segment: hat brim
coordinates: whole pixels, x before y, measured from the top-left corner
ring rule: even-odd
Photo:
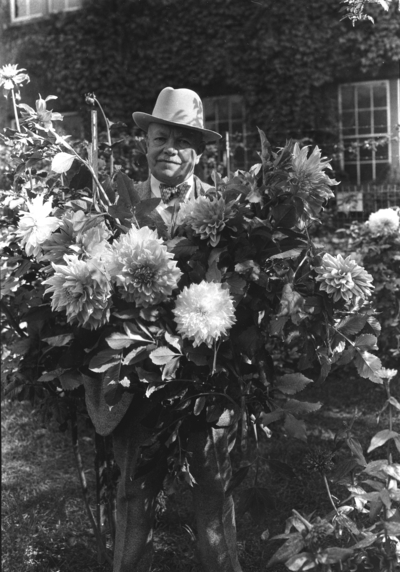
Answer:
[[[211,142],[216,140],[222,138],[222,135],[214,131],[202,128],[192,126],[184,123],[168,121],[146,113],[140,112],[134,112],[132,115],[134,121],[139,128],[146,132],[148,131],[148,128],[151,123],[156,123],[160,124],[167,125],[189,129],[189,130],[201,133],[203,137],[205,143]]]

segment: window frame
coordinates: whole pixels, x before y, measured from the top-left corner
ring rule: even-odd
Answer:
[[[235,146],[233,140],[233,136],[237,131],[233,131],[233,123],[241,122],[242,145],[244,150],[244,168],[247,168],[248,160],[247,140],[246,117],[245,101],[243,95],[237,94],[227,94],[216,96],[207,96],[203,98],[204,118],[206,128],[218,132],[222,135],[222,139],[217,142],[219,150],[219,159],[226,167],[226,130],[221,130],[220,125],[223,123],[228,124],[228,131],[230,135],[229,145],[231,158],[233,158],[233,153]],[[218,103],[222,102],[223,100],[227,100],[228,104],[228,108],[227,119],[220,118],[219,113],[219,107]],[[240,119],[232,115],[232,104],[240,104],[241,114]],[[213,108],[213,120],[207,119],[206,107],[211,104]]]
[[[16,17],[16,3],[19,0],[10,0],[10,16],[11,24],[16,24],[29,22],[40,18],[44,18],[49,15],[62,12],[72,12],[78,10],[82,8],[82,0],[80,0],[80,6],[69,6],[69,0],[64,0],[64,8],[61,10],[56,10],[52,9],[53,0],[41,0],[41,13],[29,14],[25,16]],[[26,4],[30,7],[32,0],[24,0]]]
[[[369,81],[343,83],[338,86],[339,129],[341,142],[344,149],[346,141],[355,142],[358,146],[354,160],[346,160],[344,150],[340,153],[340,159],[341,169],[346,173],[346,165],[356,165],[357,185],[367,184],[376,181],[376,177],[377,165],[381,164],[390,166],[392,159],[392,149],[390,136],[391,130],[391,116],[390,85],[389,80],[373,80]],[[373,118],[375,110],[386,110],[386,131],[383,133],[374,133],[372,132],[360,134],[358,97],[358,88],[368,86],[370,100],[369,113]],[[343,122],[343,102],[342,89],[352,87],[354,91],[354,103],[351,109],[353,111],[355,120],[354,129],[354,134],[348,135],[343,134],[346,127]],[[383,159],[377,159],[375,149],[371,148],[371,158],[367,160],[360,157],[361,143],[364,141],[382,139],[387,137],[387,158]],[[386,98],[385,106],[374,107],[373,94],[373,90],[374,86],[385,86]],[[362,165],[371,165],[372,169],[372,179],[367,183],[361,182],[361,171]],[[374,128],[373,120],[369,125],[370,129]]]

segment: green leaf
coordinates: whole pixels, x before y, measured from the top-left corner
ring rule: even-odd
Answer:
[[[284,316],[278,317],[274,316],[271,320],[269,324],[269,330],[271,335],[280,336],[282,336],[285,324],[286,324],[289,319],[289,317],[288,316]]]
[[[288,539],[276,552],[268,562],[267,564],[267,568],[275,564],[280,563],[284,563],[296,555],[305,547],[305,543],[303,535],[300,533],[292,533]]]
[[[286,394],[294,394],[300,391],[310,383],[314,381],[299,373],[294,373],[292,374],[286,374],[279,378],[276,383],[276,388],[282,392]]]
[[[51,381],[54,379],[59,378],[60,375],[66,371],[64,368],[57,368],[57,369],[47,372],[43,373],[38,379],[39,382],[44,382]]]
[[[150,199],[141,200],[139,204],[136,205],[135,210],[135,215],[140,224],[142,219],[152,212],[158,206],[161,201],[161,198],[152,198]]]
[[[212,350],[203,344],[201,346],[195,347],[185,344],[183,351],[187,359],[192,362],[199,366],[205,366],[208,364],[209,360],[212,355]]]
[[[121,399],[124,392],[123,386],[116,381],[112,379],[107,386],[104,392],[104,398],[108,406],[111,408],[118,403]]]
[[[337,329],[345,335],[347,336],[356,334],[360,332],[366,324],[367,320],[367,316],[363,315],[353,315],[355,316],[350,316],[343,319],[339,324]]]
[[[306,571],[315,568],[315,563],[314,558],[312,554],[307,552],[302,552],[299,554],[295,555],[291,558],[285,562],[285,565],[289,570],[297,572],[298,571]]]
[[[166,331],[164,336],[167,343],[171,345],[177,349],[180,354],[182,350],[182,341],[180,337],[178,336],[174,336],[170,334]]]
[[[239,346],[240,351],[247,355],[249,358],[253,357],[255,353],[259,350],[262,344],[263,340],[259,330],[256,326],[251,326],[243,331],[236,339],[237,343]]]
[[[120,358],[120,354],[115,350],[109,349],[100,352],[91,359],[89,365],[89,370],[99,373],[104,372],[115,364]]]
[[[322,403],[318,402],[313,403],[300,401],[293,399],[289,399],[282,407],[283,410],[288,413],[288,412],[296,414],[303,413],[308,413],[316,411],[322,407]]]
[[[355,341],[355,345],[359,350],[363,351],[372,350],[376,350],[378,349],[377,342],[377,337],[372,334],[363,334],[359,336],[358,336]]]
[[[154,364],[159,365],[164,365],[168,363],[173,359],[180,356],[182,354],[177,354],[170,349],[166,346],[161,346],[154,350],[150,354],[150,358]]]
[[[241,467],[236,471],[233,474],[230,480],[227,488],[224,495],[229,496],[232,492],[233,490],[239,486],[241,482],[245,479],[251,466],[251,464],[247,464],[247,465]]]
[[[400,482],[400,464],[389,464],[391,465],[385,466],[383,470],[391,477],[395,479]]]
[[[378,357],[366,351],[356,351],[354,359],[354,363],[360,376],[364,378],[367,378],[375,383],[383,384],[383,378],[379,377],[379,373],[382,368],[382,363]]]
[[[65,334],[61,335],[44,338],[42,339],[51,346],[55,347],[59,347],[64,346],[74,338],[74,334]]]
[[[138,375],[140,381],[146,383],[161,383],[161,377],[160,373],[147,371],[142,368],[138,366],[135,368]]]
[[[268,413],[261,412],[260,421],[263,426],[266,426],[271,423],[281,419],[284,415],[284,412],[281,410],[275,410],[275,411]]]
[[[254,487],[241,492],[238,504],[238,514],[242,515],[248,512],[253,520],[257,525],[261,524],[265,519],[271,510],[275,509],[275,502],[273,497],[269,490],[265,488]]]
[[[319,561],[324,564],[333,564],[339,562],[341,562],[346,559],[354,553],[353,548],[348,548],[330,547],[323,550],[321,555],[319,557]]]
[[[175,357],[165,364],[164,369],[163,367],[162,378],[163,380],[168,379],[166,380],[174,379],[176,376],[176,372],[179,366],[180,362],[180,355],[178,356]]]
[[[132,216],[134,207],[140,202],[140,197],[139,193],[135,189],[133,180],[129,178],[126,174],[121,171],[118,171],[115,176],[115,180],[116,188],[118,194],[118,198],[117,205],[126,207]]]
[[[149,355],[151,350],[155,348],[155,344],[151,344],[147,346],[140,346],[133,349],[123,358],[122,365],[132,365],[139,362],[145,360]]]
[[[110,336],[106,338],[106,341],[111,348],[115,350],[119,350],[130,346],[135,343],[131,336],[118,332],[112,332]]]
[[[198,416],[204,408],[204,407],[206,403],[206,397],[204,396],[199,396],[195,401],[194,407],[193,410],[194,415]]]
[[[197,251],[199,247],[194,245],[190,239],[183,237],[177,237],[167,243],[168,249],[170,252],[174,254],[175,259],[179,259],[183,257],[189,257]]]
[[[304,421],[296,419],[293,415],[287,413],[284,424],[284,428],[288,436],[301,440],[305,442],[307,438],[306,430]]]
[[[276,259],[297,258],[301,253],[303,249],[304,248],[294,248],[271,256],[269,259]]]
[[[363,452],[362,447],[360,443],[357,438],[352,437],[350,437],[346,439],[347,444],[349,447],[355,459],[356,459],[360,466],[366,467],[367,463],[363,454]]]
[[[383,445],[389,440],[393,438],[400,437],[399,433],[387,429],[377,432],[372,439],[369,447],[367,451],[368,453],[377,448]]]
[[[71,369],[61,374],[59,377],[61,384],[64,390],[70,391],[78,387],[83,384],[83,380],[81,375],[78,370]]]

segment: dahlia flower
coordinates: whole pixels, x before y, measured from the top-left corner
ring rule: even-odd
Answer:
[[[325,201],[335,196],[329,186],[340,184],[328,176],[324,171],[326,168],[331,169],[329,162],[325,157],[321,158],[321,152],[317,145],[308,158],[308,146],[301,148],[298,143],[295,143],[293,151],[292,162],[292,173],[290,174],[291,192],[302,199],[304,207],[304,211],[301,218],[304,223],[309,219],[315,219],[319,214]]]
[[[399,233],[399,229],[400,223],[399,214],[395,210],[390,208],[381,209],[376,212],[371,214],[369,217],[367,224],[370,231],[373,235],[377,236],[381,235],[386,236],[394,234]]]
[[[43,195],[37,195],[32,201],[27,203],[29,213],[23,213],[18,224],[18,234],[22,239],[20,244],[25,245],[25,250],[28,255],[38,256],[41,251],[41,246],[61,224],[58,218],[48,216],[52,209],[52,200],[43,203]]]
[[[14,89],[18,90],[18,86],[25,81],[29,83],[30,79],[27,73],[21,73],[27,71],[23,68],[19,69],[17,64],[5,64],[0,70],[0,87],[2,86],[5,91]]]
[[[334,257],[327,253],[323,257],[322,262],[322,266],[316,268],[316,272],[319,274],[316,280],[321,282],[320,286],[321,290],[325,290],[329,294],[333,294],[333,300],[337,301],[342,298],[348,304],[354,301],[358,298],[365,299],[371,295],[371,289],[375,287],[372,284],[373,278],[363,267],[359,265],[349,256],[344,260],[340,254]]]
[[[69,323],[77,322],[81,326],[95,329],[108,322],[110,316],[111,296],[111,285],[105,273],[91,260],[85,261],[81,260],[75,255],[66,255],[64,259],[66,264],[62,265],[52,264],[55,274],[43,282],[48,286],[46,293],[53,292],[51,304],[53,311],[65,311]]]
[[[205,196],[199,196],[196,200],[183,203],[180,210],[179,219],[182,223],[190,226],[201,239],[208,240],[213,247],[217,246],[220,239],[220,235],[224,228],[227,221],[235,216],[235,212],[232,206],[234,202],[226,203],[223,198],[211,199]]]
[[[55,113],[51,110],[47,110],[47,101],[53,99],[57,99],[57,96],[49,96],[44,99],[43,100],[39,93],[39,99],[35,101],[36,111],[27,104],[20,104],[19,107],[23,109],[22,114],[23,117],[22,122],[34,122],[37,128],[47,131],[53,128],[52,121],[62,121],[64,116],[59,113]]]
[[[115,280],[120,292],[121,296],[129,302],[134,302],[137,306],[142,307],[159,304],[170,296],[176,287],[182,274],[175,261],[171,261],[173,254],[168,252],[162,240],[157,237],[157,232],[145,227],[138,229],[132,227],[128,233],[121,236],[112,246],[112,255],[105,261],[106,267],[111,276]]]
[[[232,326],[235,321],[233,300],[227,290],[223,288],[220,283],[208,282],[203,281],[199,284],[192,284],[189,288],[185,287],[182,292],[177,298],[176,305],[174,312],[177,325],[177,330],[183,337],[192,340],[195,347],[205,342],[210,348],[214,341],[226,333]]]

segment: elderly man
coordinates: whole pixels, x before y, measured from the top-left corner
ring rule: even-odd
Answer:
[[[115,459],[121,470],[117,496],[117,523],[113,572],[149,572],[152,559],[152,547],[153,525],[156,497],[162,486],[167,470],[166,459],[158,463],[145,476],[134,478],[141,453],[141,446],[151,436],[151,432],[142,422],[153,408],[150,399],[124,394],[122,400],[110,410],[104,400],[105,387],[88,380],[85,384],[87,408],[96,430],[101,436],[112,434]],[[190,90],[167,87],[160,93],[152,114],[137,112],[133,113],[134,122],[147,134],[147,158],[150,174],[148,180],[135,186],[142,199],[161,197],[162,202],[158,208],[164,208],[186,198],[194,199],[210,187],[193,174],[206,143],[221,138],[219,134],[204,128],[202,103],[198,95]],[[195,431],[189,437],[187,447],[189,455],[190,471],[194,478],[193,497],[196,521],[199,556],[205,572],[240,572],[241,568],[237,559],[234,507],[231,495],[225,495],[231,475],[229,453],[234,443],[234,431],[230,428],[211,427],[207,430]]]

